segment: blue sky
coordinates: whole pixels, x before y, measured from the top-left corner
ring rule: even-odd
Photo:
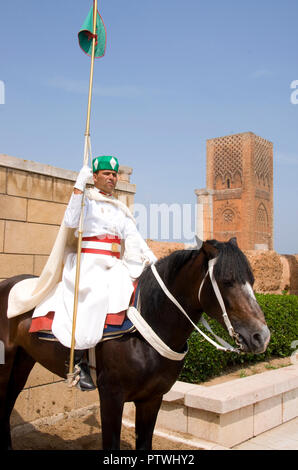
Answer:
[[[234,133],[251,131],[274,143],[274,247],[279,253],[297,253],[297,233],[298,105],[291,103],[291,83],[298,78],[297,60],[298,56],[297,0],[150,0],[100,0],[99,9],[107,28],[107,46],[105,58],[96,60],[91,125],[92,148],[95,154],[115,154],[122,164],[133,167],[132,182],[137,184],[136,203],[196,204],[194,189],[205,187],[206,139]],[[0,2],[0,79],[5,85],[5,104],[0,106],[0,153],[79,171],[82,163],[90,61],[78,46],[77,34],[91,6],[91,0],[53,0],[49,1],[15,0],[11,2]]]

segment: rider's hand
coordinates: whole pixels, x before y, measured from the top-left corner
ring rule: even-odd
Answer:
[[[144,256],[146,263],[147,264],[152,265],[150,264],[155,264],[157,260],[157,258],[151,250],[147,250],[146,252],[145,250]]]
[[[74,187],[75,188],[83,192],[89,179],[92,177],[92,170],[86,164],[80,171],[79,173],[75,184]]]

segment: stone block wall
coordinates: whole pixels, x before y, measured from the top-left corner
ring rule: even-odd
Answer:
[[[0,280],[19,274],[27,274],[40,275],[54,242],[77,176],[77,172],[67,170],[0,154]],[[120,178],[116,190],[116,196],[129,207],[134,203],[135,185],[130,183],[131,168],[123,166],[120,169]]]
[[[79,391],[76,387],[69,388],[65,381],[58,376],[50,372],[37,363],[32,370],[22,391],[18,397],[12,413],[10,422],[12,428],[25,425],[25,424],[40,420],[54,416],[58,418],[62,414],[64,418],[68,412],[86,407],[90,405],[99,404],[98,393],[97,389],[88,393]]]
[[[255,279],[254,290],[259,293],[265,293],[280,294],[284,292],[296,295],[298,294],[298,255],[281,255],[272,250],[243,250],[251,266]],[[166,256],[177,250],[184,249],[185,245],[182,243],[164,242],[160,242],[152,240],[147,240],[148,244],[158,258]]]

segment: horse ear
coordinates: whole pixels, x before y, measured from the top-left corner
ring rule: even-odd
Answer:
[[[229,241],[229,243],[233,244],[234,246],[238,247],[237,240],[237,238],[236,237],[232,237]]]
[[[207,242],[203,242],[202,247],[202,249],[209,260],[214,258],[217,256],[218,252],[217,248],[211,244]]]
[[[200,249],[202,246],[203,242],[196,234],[195,236],[196,244],[198,249]]]

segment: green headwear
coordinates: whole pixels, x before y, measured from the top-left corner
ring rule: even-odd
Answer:
[[[119,163],[117,158],[112,156],[99,156],[95,158],[94,158],[92,162],[92,167],[93,173],[94,173],[101,170],[112,170],[118,173],[119,167]]]

